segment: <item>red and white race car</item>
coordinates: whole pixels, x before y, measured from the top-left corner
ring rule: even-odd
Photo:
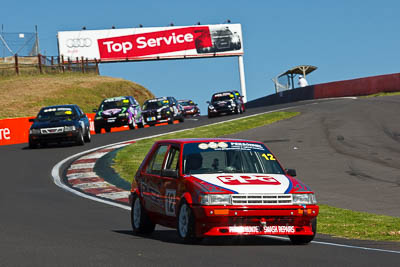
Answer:
[[[179,236],[184,241],[193,241],[209,236],[252,235],[288,235],[294,244],[303,244],[312,241],[316,233],[316,221],[319,210],[314,193],[311,189],[292,176],[296,175],[294,170],[285,170],[267,147],[262,142],[232,139],[179,139],[157,141],[150,150],[137,172],[132,186],[130,199],[131,207],[131,221],[134,234],[148,234],[154,231],[156,224],[176,228]]]

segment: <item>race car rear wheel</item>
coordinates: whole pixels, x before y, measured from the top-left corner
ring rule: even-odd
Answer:
[[[99,127],[95,127],[95,132],[96,134],[100,134],[101,133],[101,129],[103,128]]]
[[[88,127],[87,132],[84,138],[84,141],[88,143],[91,142],[91,138],[90,127],[89,129]]]
[[[82,133],[82,130],[80,130],[77,136],[76,140],[76,144],[79,145],[84,145],[84,137]]]
[[[153,232],[155,228],[155,224],[151,222],[151,221],[142,205],[139,197],[135,194],[133,197],[131,209],[131,223],[134,234],[149,234]]]
[[[183,202],[180,207],[178,217],[177,231],[179,236],[183,242],[187,243],[191,243],[202,240],[200,239],[202,238],[197,238],[195,235],[195,218],[192,210],[189,206],[186,201],[183,201]]]
[[[314,238],[316,234],[317,226],[317,218],[315,218],[311,220],[312,232],[313,230],[313,235],[301,236],[303,235],[289,235],[290,241],[291,239],[292,244],[298,245],[302,245],[310,243]]]
[[[105,127],[105,131],[108,133],[109,132],[111,132],[111,127]]]

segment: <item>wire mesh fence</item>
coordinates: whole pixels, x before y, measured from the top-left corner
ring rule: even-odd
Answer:
[[[90,61],[86,59],[82,58],[70,59],[71,58],[64,59],[63,57],[45,56],[39,54],[36,56],[19,56],[17,55],[0,58],[0,76],[21,75],[47,74],[51,74],[69,72],[75,72],[99,74],[98,61]]]

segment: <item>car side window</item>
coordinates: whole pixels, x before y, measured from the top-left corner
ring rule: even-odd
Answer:
[[[178,170],[179,168],[179,163],[180,151],[178,147],[176,147],[172,146],[169,151],[169,152],[166,165],[165,168],[167,170]]]
[[[168,147],[167,145],[161,145],[153,156],[147,168],[146,172],[150,174],[160,175],[161,173],[161,169],[163,168],[163,164]]]

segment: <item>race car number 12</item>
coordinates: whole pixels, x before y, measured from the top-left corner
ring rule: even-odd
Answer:
[[[271,160],[275,161],[276,160],[273,155],[268,153],[268,154],[263,153],[262,156],[263,157],[267,160],[269,160],[267,161]]]

